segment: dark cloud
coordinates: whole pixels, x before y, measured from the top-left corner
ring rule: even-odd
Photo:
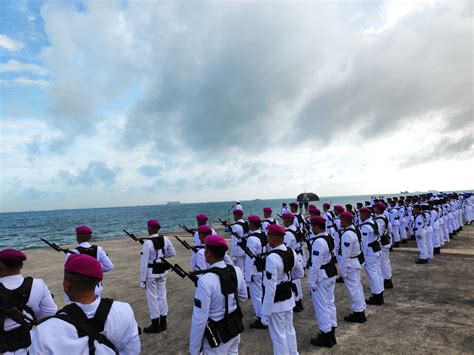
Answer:
[[[406,157],[400,165],[401,168],[410,167],[427,163],[434,161],[446,159],[456,159],[460,160],[474,157],[474,136],[472,133],[468,133],[460,138],[456,139],[447,138],[442,140],[427,151],[420,151],[410,156]]]
[[[159,176],[161,172],[161,168],[159,166],[153,165],[144,165],[137,168],[137,172],[146,177],[154,177]]]
[[[121,169],[115,167],[109,168],[105,162],[97,161],[91,161],[86,168],[82,169],[76,174],[72,174],[66,170],[60,170],[57,174],[58,179],[63,182],[67,185],[74,186],[80,185],[88,187],[92,186],[96,184],[101,183],[105,185],[110,185],[115,183],[117,177],[120,173]]]

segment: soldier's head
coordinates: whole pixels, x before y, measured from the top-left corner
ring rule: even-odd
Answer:
[[[262,222],[259,216],[255,215],[250,215],[248,218],[249,228],[252,232],[261,228],[261,222]]]
[[[371,214],[371,210],[368,208],[362,208],[358,211],[360,212],[360,217],[362,221],[365,221],[370,218]]]
[[[343,206],[339,205],[335,205],[333,209],[336,216],[337,216],[341,213],[343,213],[345,209],[344,208]]]
[[[343,212],[339,214],[340,222],[341,220],[341,227],[343,228],[347,228],[353,224],[353,214],[349,212]]]
[[[381,202],[378,202],[374,204],[374,209],[376,214],[379,215],[377,214],[381,214],[383,213],[385,209],[385,205]]]
[[[346,204],[345,206],[347,211],[351,212],[353,210],[353,206],[350,204]]]
[[[21,270],[23,266],[23,262],[27,259],[26,255],[22,252],[18,250],[14,249],[5,249],[0,252],[0,277],[3,277],[20,274]]]
[[[205,242],[206,237],[212,234],[212,229],[210,226],[206,225],[201,225],[203,226],[199,226],[198,229],[197,229],[200,241],[204,244]]]
[[[244,214],[244,211],[239,209],[238,210],[234,210],[233,213],[234,221],[238,221],[242,219]]]
[[[73,302],[74,301],[84,303],[81,301],[92,301],[95,297],[95,287],[103,278],[103,271],[101,265],[95,258],[85,254],[76,254],[69,256],[64,267],[64,274],[63,287],[65,292]]]
[[[325,211],[325,212],[329,210],[331,206],[329,203],[323,203],[323,211]]]
[[[228,245],[224,238],[220,236],[211,235],[206,238],[205,243],[205,256],[206,262],[211,265],[215,263],[223,260],[227,250],[228,250]]]
[[[360,202],[358,202],[356,206],[356,207],[359,211],[363,206],[364,205]]]
[[[198,227],[202,225],[206,225],[208,220],[208,219],[207,215],[200,213],[202,214],[198,214],[196,217]]]
[[[326,222],[324,218],[320,216],[312,216],[310,220],[310,225],[311,223],[312,230],[315,235],[326,231]]]
[[[269,207],[264,207],[263,209],[263,213],[265,218],[270,218],[272,215],[272,209]]]
[[[291,212],[284,212],[282,216],[283,222],[286,228],[292,225],[294,221],[294,214]]]
[[[298,203],[296,202],[291,202],[290,205],[290,209],[292,213],[297,213],[298,209]]]
[[[284,240],[285,233],[285,229],[281,226],[274,224],[275,225],[271,225],[267,228],[268,242],[271,248],[274,248],[282,244],[283,244]]]
[[[314,205],[312,203],[308,208],[308,212],[309,212],[311,216],[320,216],[321,214],[320,210]]]
[[[76,228],[76,239],[78,243],[81,243],[90,241],[92,238],[92,234],[93,232],[91,228],[87,226],[80,226]]]
[[[147,223],[148,233],[149,235],[158,234],[159,230],[160,230],[161,226],[160,222],[156,220],[149,220]]]

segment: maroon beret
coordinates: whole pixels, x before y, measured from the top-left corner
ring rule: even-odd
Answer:
[[[308,206],[308,211],[311,212],[315,211],[317,208],[315,205],[311,204]]]
[[[267,229],[267,233],[268,235],[284,237],[285,233],[285,229],[281,226],[274,224],[272,225],[270,225]]]
[[[328,203],[324,203],[323,206],[325,208],[330,208],[331,205]]]
[[[298,207],[299,206],[297,202],[291,202],[289,205],[292,207]]]
[[[234,215],[241,215],[241,217],[244,213],[244,211],[239,209],[235,209],[233,212]]]
[[[369,208],[363,207],[365,208],[362,208],[358,211],[361,213],[370,213],[372,212]]]
[[[220,247],[225,248],[225,250],[229,249],[226,241],[222,236],[216,235],[211,235],[206,238],[205,243],[206,246]]]
[[[103,279],[103,271],[101,266],[97,259],[91,256],[84,254],[76,254],[69,256],[65,264],[64,271],[67,273],[75,274],[96,279],[99,281]]]
[[[197,220],[202,221],[206,221],[208,220],[208,216],[204,214],[200,213],[202,214],[198,214],[196,217]]]
[[[262,222],[260,217],[257,215],[250,215],[248,218],[248,220],[249,222],[260,223]]]
[[[344,212],[345,210],[345,208],[343,206],[339,205],[335,205],[334,207],[334,211],[336,211],[340,213]]]
[[[147,222],[147,226],[150,227],[161,227],[161,225],[159,221],[155,220],[148,220]]]
[[[25,254],[19,250],[13,249],[5,249],[1,251],[0,252],[0,260],[10,260],[25,261],[27,258]]]
[[[284,214],[283,212],[282,218],[285,219],[292,219],[294,218],[294,214],[291,212],[285,212]]]
[[[76,234],[92,234],[93,232],[93,231],[90,227],[86,226],[80,226],[76,228]]]
[[[310,220],[310,224],[320,225],[325,226],[326,222],[326,221],[323,217],[319,216],[312,216]]]
[[[197,230],[199,234],[212,233],[212,228],[210,226],[206,225],[201,225],[203,226],[199,226]]]
[[[339,214],[339,218],[344,219],[348,219],[352,220],[353,218],[353,214],[350,214],[352,213],[345,211],[347,212],[343,212]]]
[[[378,208],[382,210],[385,210],[386,206],[381,202],[378,202],[373,205],[375,206],[373,207]]]
[[[264,207],[263,210],[263,212],[272,213],[273,212],[272,208],[268,207]]]

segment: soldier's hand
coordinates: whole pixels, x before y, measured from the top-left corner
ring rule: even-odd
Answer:
[[[141,281],[140,284],[140,288],[145,289],[146,289],[146,281]]]
[[[261,319],[261,323],[266,326],[270,325],[269,324],[269,317],[265,316],[262,316]]]

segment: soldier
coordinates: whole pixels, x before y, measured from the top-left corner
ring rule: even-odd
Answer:
[[[343,212],[339,215],[341,222],[342,232],[339,249],[340,257],[340,272],[351,300],[353,313],[343,318],[349,322],[363,323],[366,322],[365,310],[366,306],[363,288],[360,277],[363,260],[363,256],[360,245],[360,232],[352,224],[353,215],[348,212]]]
[[[287,212],[291,212],[290,211],[288,208],[286,203],[282,203],[282,207],[280,211],[280,215],[282,215]]]
[[[111,271],[113,269],[113,265],[107,254],[101,246],[95,245],[90,244],[90,240],[94,237],[92,235],[93,231],[90,227],[86,226],[80,226],[76,228],[76,239],[79,244],[79,246],[71,250],[71,253],[67,253],[65,257],[65,261],[66,263],[70,255],[75,254],[85,254],[93,257],[98,260],[102,268],[104,273]],[[97,284],[96,293],[99,297],[103,289],[102,281]],[[69,302],[67,295],[65,295],[65,303]]]
[[[58,312],[55,316],[48,318],[35,328],[32,334],[32,345],[29,353],[33,355],[78,354],[104,354],[108,353],[127,354],[138,354],[140,350],[140,343],[137,323],[134,317],[133,311],[129,304],[99,297],[94,292],[96,284],[103,279],[103,271],[99,262],[91,256],[82,254],[83,255],[72,255],[67,261],[64,268],[64,277],[63,286],[70,299],[71,303]]]
[[[360,210],[361,222],[360,229],[362,236],[362,249],[365,259],[364,268],[368,276],[372,295],[366,302],[366,304],[375,305],[380,305],[384,304],[383,291],[384,291],[383,282],[383,278],[381,270],[381,250],[380,241],[377,224],[372,220],[370,208],[361,208]]]
[[[392,237],[393,245],[391,245],[395,248],[399,248],[400,246],[400,218],[399,211],[394,200],[391,200],[390,202],[389,217],[390,222],[392,226]]]
[[[285,230],[282,226],[272,225],[268,229],[268,243],[272,249],[266,258],[264,283],[265,291],[262,309],[262,323],[268,326],[273,345],[273,351],[275,355],[286,354],[298,354],[297,348],[296,333],[293,324],[293,309],[295,306],[295,302],[292,290],[291,281],[294,278],[299,278],[303,277],[304,273],[302,266],[296,261],[297,257],[296,253],[284,244]]]
[[[248,223],[243,220],[244,210],[234,210],[233,213],[234,219],[234,223],[228,227],[243,240],[248,232]],[[244,273],[244,266],[245,254],[242,248],[238,247],[238,244],[240,241],[236,236],[232,235],[231,240],[231,255],[234,265],[240,268],[241,272]]]
[[[386,206],[382,202],[378,202],[374,204],[374,208],[375,216],[374,220],[377,224],[378,233],[380,238],[381,250],[381,272],[384,279],[384,289],[389,289],[393,288],[392,275],[392,269],[390,260],[389,256],[391,244],[391,240],[389,232],[390,228],[389,220],[384,213]]]
[[[198,271],[207,270],[210,265],[206,262],[205,253],[205,240],[208,236],[213,235],[213,230],[210,226],[206,225],[201,225],[197,231],[200,237],[201,246],[197,247],[198,251],[195,255],[195,263],[191,267],[194,271]],[[233,265],[232,260],[226,252],[224,258],[224,262],[228,265]]]
[[[265,329],[268,327],[261,323],[261,311],[263,296],[262,284],[263,282],[263,262],[261,265],[258,259],[253,258],[246,254],[245,261],[245,278],[247,286],[249,290],[252,303],[256,316],[256,320],[250,324],[250,328],[261,329]],[[249,226],[249,232],[247,236],[247,248],[257,257],[266,252],[267,239],[265,234],[261,230],[261,219],[255,215],[248,216]]]
[[[144,328],[144,333],[158,333],[167,329],[167,317],[168,309],[166,293],[167,266],[161,261],[161,257],[168,258],[176,255],[175,248],[169,239],[165,236],[157,235],[162,225],[156,220],[150,220],[147,222],[148,232],[150,238],[143,243],[141,255],[140,268],[140,287],[145,289],[151,322],[150,326]]]
[[[263,222],[262,223],[262,230],[265,234],[266,233],[268,226],[274,224],[278,224],[278,221],[273,218],[272,215],[273,210],[269,207],[264,207],[263,210],[264,218],[265,218]]]
[[[334,239],[326,233],[326,222],[323,217],[317,216],[312,216],[310,222],[312,229],[312,236],[309,241],[310,245],[309,274],[309,285],[311,292],[312,299],[319,326],[320,332],[317,337],[311,339],[311,344],[317,346],[331,347],[337,344],[335,334],[335,330],[337,327],[336,309],[334,297],[335,283],[337,271],[334,253]]]
[[[56,314],[57,307],[47,286],[42,279],[34,279],[30,277],[22,277],[21,270],[24,262],[27,258],[23,252],[13,249],[0,250],[0,304],[12,309],[20,316],[20,322],[24,316],[29,320],[35,320]],[[11,314],[2,310],[0,313],[0,353],[5,354],[13,354],[20,355],[28,353],[28,349],[31,344],[31,339],[30,332],[31,326],[28,325],[28,321],[21,324],[10,317],[16,318],[15,314]]]
[[[404,199],[400,198],[398,202],[398,208],[400,220],[400,224],[399,228],[400,232],[400,239],[401,239],[400,243],[402,244],[406,244],[407,242],[407,211],[404,204]]]
[[[208,220],[208,216],[205,214],[200,213],[196,217],[198,229],[200,226],[207,225]],[[200,240],[198,231],[196,230],[193,236],[194,242],[194,246],[203,246]],[[217,235],[217,234],[214,229],[211,228],[212,232],[212,235]]]
[[[418,204],[413,206],[414,218],[413,229],[419,251],[419,259],[414,263],[419,264],[428,264],[428,256],[426,250],[426,233],[424,228],[425,224],[424,218],[422,212],[422,207]]]
[[[434,253],[433,246],[433,238],[434,230],[432,224],[431,210],[428,204],[424,204],[423,206],[422,204],[422,210],[424,221],[424,227],[426,236],[425,237],[425,247],[426,255],[428,260],[432,260],[434,255],[432,254]]]
[[[293,224],[294,220],[294,216],[292,212],[288,212],[282,215],[283,221],[285,228],[285,233],[284,242],[286,246],[292,249],[296,252],[297,256],[296,262],[302,267],[304,266],[303,261],[302,244],[303,236],[300,230]],[[300,312],[304,310],[303,303],[303,292],[300,277],[292,280],[293,285],[296,289],[295,296],[295,303],[296,303],[294,311],[296,312]]]
[[[342,231],[340,218],[339,215],[344,212],[344,207],[340,205],[335,205],[333,211],[334,209],[334,217],[331,224],[327,225],[329,233],[332,235],[335,241],[335,250],[336,258],[339,265],[341,261],[341,254],[339,250],[341,244],[340,239]],[[341,276],[335,280],[338,283],[343,283],[343,277],[341,273]]]
[[[190,354],[196,355],[201,353],[201,349],[204,354],[237,354],[240,341],[240,333],[244,330],[239,302],[247,301],[247,291],[243,277],[239,268],[226,264],[223,259],[228,247],[224,237],[211,235],[205,239],[205,252],[206,262],[211,266],[199,279],[195,293],[190,338]],[[220,333],[219,329],[226,329],[226,333]]]

